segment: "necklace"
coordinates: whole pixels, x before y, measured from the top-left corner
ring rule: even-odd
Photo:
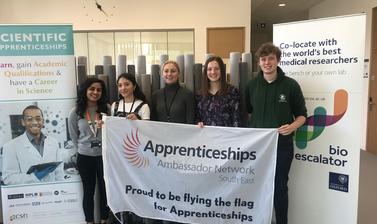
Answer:
[[[179,89],[180,89],[180,87],[179,85],[175,92],[169,105],[168,107],[166,93],[166,88],[164,88],[164,100],[166,112],[167,120],[169,122],[171,122],[171,118],[170,114],[171,108],[177,94]]]
[[[129,112],[127,113],[130,114],[131,113],[136,99],[134,98]],[[125,112],[125,99],[123,99],[123,112]]]
[[[99,116],[97,112],[95,112],[94,123],[95,124],[93,124],[91,116],[89,112],[89,110],[87,110],[86,113],[86,119],[88,123],[89,127],[91,131],[96,138],[98,131],[97,123],[98,125]]]

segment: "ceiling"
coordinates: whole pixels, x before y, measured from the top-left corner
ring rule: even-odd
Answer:
[[[272,31],[272,24],[289,22],[294,21],[304,20],[308,19],[309,9],[314,6],[325,0],[251,0],[252,20],[252,26],[254,31],[260,31],[264,29],[268,32]],[[278,4],[280,3],[284,3],[287,5],[284,7],[279,7]],[[263,29],[263,22],[266,25]]]

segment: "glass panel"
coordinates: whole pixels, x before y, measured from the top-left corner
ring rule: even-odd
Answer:
[[[160,64],[159,58],[161,54],[168,54],[170,59],[175,60],[177,55],[194,54],[194,30],[187,31],[178,31],[134,32],[102,32],[74,33],[75,56],[88,56],[88,74],[94,74],[95,65],[103,65],[103,56],[108,55],[112,57],[112,64],[116,64],[117,55],[127,55],[127,64],[132,64],[136,65],[137,56],[142,54],[146,56],[147,68],[147,73],[150,74],[150,64]]]
[[[169,58],[175,60],[178,54],[179,55],[190,54],[194,54],[194,32],[192,31],[169,31],[168,34],[168,50]]]
[[[88,42],[87,37],[88,33],[74,33],[73,38],[74,36],[74,54],[76,58],[79,56],[84,56],[88,57]]]
[[[136,60],[137,56],[141,54],[140,41],[140,32],[115,32],[115,50],[116,60],[119,54],[120,55],[126,55],[127,57],[127,64],[136,64]]]
[[[146,55],[147,73],[150,74],[151,66],[153,64],[159,64],[160,55],[163,54],[167,54],[167,32],[141,32],[141,49],[142,55]]]
[[[88,34],[89,48],[89,61],[88,65],[89,69],[89,74],[94,74],[94,71],[95,65],[102,65],[103,63],[103,57],[106,56],[111,56],[112,58],[112,64],[115,64],[114,53],[114,33],[112,32],[96,33],[93,32]]]

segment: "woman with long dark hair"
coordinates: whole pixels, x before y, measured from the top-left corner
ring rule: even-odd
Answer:
[[[150,120],[150,109],[146,101],[146,98],[136,81],[135,76],[129,73],[124,73],[119,75],[117,79],[117,83],[119,95],[119,101],[114,102],[111,107],[111,112],[112,116],[125,117],[128,119],[135,120]],[[144,223],[146,219],[142,218],[131,212],[121,212],[116,214],[121,223],[129,224],[130,223]]]
[[[114,102],[111,107],[111,113],[113,116],[126,117],[132,120],[150,120],[150,110],[148,105],[144,94],[141,90],[135,79],[134,75],[127,73],[122,73],[117,79],[117,83],[119,95],[119,101]]]
[[[107,100],[105,83],[101,80],[97,78],[88,78],[79,88],[76,106],[72,109],[69,115],[69,121],[68,125],[70,136],[74,144],[78,151],[77,160],[77,164],[83,186],[83,208],[86,222],[89,224],[94,224],[94,194],[96,185],[96,181],[98,183],[101,223],[106,223],[109,215],[109,210],[107,203],[105,185],[103,174],[102,147],[101,136],[101,114],[109,114],[110,110]]]
[[[224,62],[220,57],[215,56],[207,59],[204,66],[202,80],[202,88],[196,97],[197,106],[196,115],[196,120],[201,128],[205,125],[215,126],[236,127],[240,127],[240,95],[238,90],[234,87],[226,82],[226,74]]]

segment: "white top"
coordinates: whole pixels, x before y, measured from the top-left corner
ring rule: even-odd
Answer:
[[[132,102],[128,103],[123,103],[123,99],[121,99],[120,101],[119,99],[118,111],[121,112],[125,112],[130,113],[135,111],[135,110],[142,102],[141,100],[137,100],[135,101],[133,107],[132,104],[133,104]],[[150,118],[150,109],[147,103],[145,103],[140,109],[138,113],[142,120],[149,120]],[[111,115],[114,116],[115,102],[111,105]],[[132,106],[132,111],[130,111],[131,109]]]

